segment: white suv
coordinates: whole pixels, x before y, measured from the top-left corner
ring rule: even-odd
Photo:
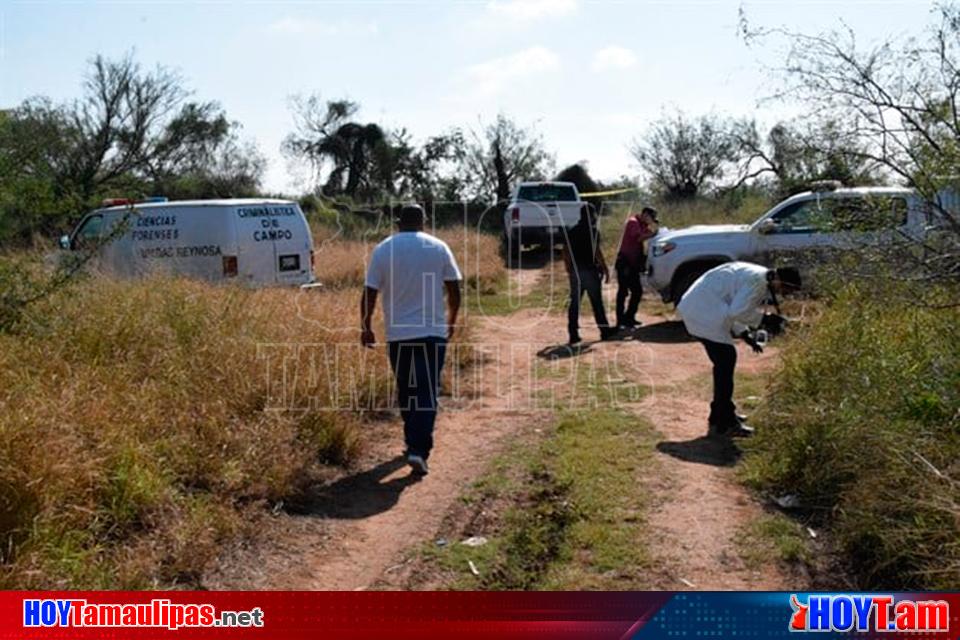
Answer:
[[[912,238],[921,238],[930,224],[929,210],[922,199],[910,189],[891,187],[863,187],[859,188],[830,188],[797,194],[779,203],[750,225],[702,225],[673,231],[663,230],[652,240],[647,263],[647,280],[658,291],[665,302],[678,302],[690,285],[706,271],[725,262],[743,260],[771,266],[775,264],[794,264],[801,267],[816,261],[824,250],[854,249],[896,234]]]

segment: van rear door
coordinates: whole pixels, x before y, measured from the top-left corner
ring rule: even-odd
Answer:
[[[260,284],[295,284],[309,282],[312,278],[310,259],[311,236],[304,217],[297,204],[292,202],[256,204],[237,206],[238,258],[239,275],[242,281]]]
[[[276,255],[271,234],[273,212],[267,204],[251,204],[237,207],[236,212],[238,277],[242,282],[254,284],[272,284],[276,282],[274,266]]]
[[[294,210],[293,215],[286,215],[275,218],[279,224],[280,231],[274,241],[277,258],[275,264],[278,282],[282,284],[303,284],[313,281],[311,259],[312,247],[312,236],[304,215],[297,204],[292,203],[288,206]]]

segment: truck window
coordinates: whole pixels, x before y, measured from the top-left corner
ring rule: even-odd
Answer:
[[[907,201],[901,197],[879,196],[870,196],[865,198],[843,198],[835,200],[832,207],[833,216],[833,228],[842,231],[859,231],[864,232],[891,229],[904,225],[907,221]]]
[[[577,201],[576,193],[572,186],[564,185],[554,185],[547,184],[539,185],[521,186],[518,193],[518,200],[525,201],[536,202]]]
[[[93,245],[99,240],[103,223],[103,215],[96,214],[87,217],[81,224],[75,233],[72,242],[74,249],[88,247]]]
[[[830,215],[826,205],[826,199],[813,199],[795,203],[786,207],[772,216],[777,225],[776,233],[809,233],[823,229],[829,226]]]

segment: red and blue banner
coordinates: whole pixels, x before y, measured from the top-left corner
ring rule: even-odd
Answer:
[[[444,592],[20,592],[0,592],[0,640],[116,639],[271,638],[290,640],[325,638],[425,639],[430,638],[672,639],[679,638],[781,638],[849,636],[868,638],[921,638],[958,640],[960,636],[960,593],[936,593],[642,592],[638,593]]]

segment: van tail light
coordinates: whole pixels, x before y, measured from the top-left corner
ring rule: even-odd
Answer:
[[[511,211],[511,221],[514,222],[519,222],[520,211],[520,207],[513,207]]]
[[[222,256],[223,272],[224,277],[236,277],[238,274],[238,257],[231,255],[226,255]]]
[[[310,263],[311,271],[314,272],[315,270],[315,252],[312,248],[310,251]]]

